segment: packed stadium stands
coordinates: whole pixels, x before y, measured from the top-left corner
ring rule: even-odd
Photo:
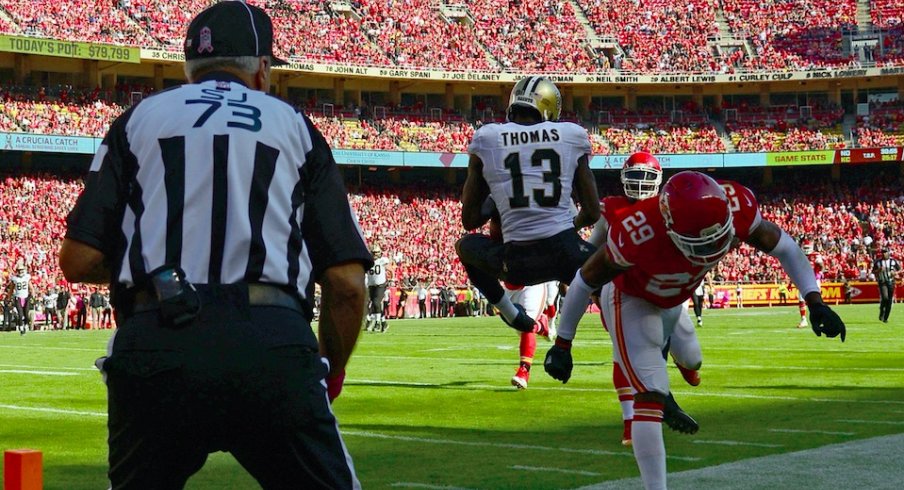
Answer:
[[[78,0],[3,0],[2,7],[16,23],[22,33],[47,38],[98,42],[138,46],[154,46],[159,44],[147,31],[130,19],[124,10],[112,7],[111,2],[86,2]],[[154,2],[156,10],[166,2]],[[122,0],[127,3],[132,0]]]
[[[898,0],[871,0],[869,13],[872,26],[856,24],[857,0],[794,0],[775,2],[748,0],[691,0],[678,5],[666,0],[525,0],[514,3],[507,0],[474,0],[465,3],[436,0],[382,1],[363,0],[326,2],[310,0],[251,0],[267,9],[273,17],[281,55],[300,61],[453,70],[503,70],[581,73],[606,71],[614,68],[642,73],[673,72],[725,73],[741,69],[808,69],[852,64],[854,56],[842,49],[842,34],[857,27],[888,30],[882,49],[872,55],[880,63],[904,62],[901,30],[902,6]],[[101,42],[179,51],[188,19],[212,0],[121,0],[105,3],[64,0],[3,0],[0,4],[0,31],[61,39]],[[736,42],[733,48],[717,43],[725,33],[747,43],[749,50]]]
[[[625,53],[625,61],[617,64],[617,68],[642,72],[700,72],[721,71],[707,45],[707,39],[719,30],[715,20],[716,0],[694,0],[678,3],[667,0],[626,1],[620,0],[578,0],[580,6],[598,35],[616,37]]]
[[[463,2],[432,0],[250,0],[268,9],[275,23],[277,54],[295,61],[456,71],[504,71],[542,73],[601,73],[615,69],[635,73],[720,73],[855,66],[859,63],[843,45],[843,37],[857,26],[857,0],[689,0],[680,4],[667,0],[474,0]],[[563,118],[587,126],[594,155],[623,154],[641,150],[664,154],[813,150],[904,145],[904,105],[899,101],[870,104],[869,115],[853,117],[853,111],[823,102],[764,105],[723,101],[699,108],[695,102],[664,102],[629,110],[627,98],[615,107],[590,106],[589,111],[563,113]],[[904,203],[900,176],[879,175],[835,183],[801,173],[758,192],[763,216],[779,224],[800,241],[809,241],[824,256],[826,279],[866,279],[876,248],[889,246],[897,257],[904,256]],[[398,283],[422,282],[448,286],[465,285],[466,277],[451,248],[461,232],[458,189],[433,183],[372,185],[350,185],[350,197],[369,242],[381,244],[396,265],[392,279]],[[0,32],[65,40],[102,42],[179,52],[188,19],[214,0],[117,0],[108,3],[67,0],[0,0]],[[427,108],[420,101],[408,107],[382,101],[380,111],[369,105],[336,104],[333,111],[324,111],[324,90],[300,103],[334,149],[465,152],[477,126],[505,119],[503,107],[492,107],[492,97],[476,100],[470,114]],[[6,275],[19,260],[25,263],[38,291],[61,282],[56,254],[66,226],[59,211],[70,208],[82,184],[77,177],[23,172],[4,176],[0,185],[0,268]],[[111,121],[129,106],[132,93],[150,94],[153,90],[143,82],[121,81],[113,89],[42,83],[35,77],[25,81],[0,80],[0,132],[102,137]],[[882,36],[872,58],[880,64],[904,64],[904,4],[899,0],[869,0],[869,20]],[[720,264],[715,279],[722,281],[783,281],[775,259],[742,246]],[[731,49],[719,43],[733,36]],[[621,192],[615,184],[602,194]]]
[[[900,101],[871,105],[869,116],[857,116],[856,138],[860,147],[876,147],[904,145],[904,104]]]
[[[828,178],[815,179],[802,174],[796,177],[784,178],[773,186],[756,192],[763,216],[784,228],[797,240],[811,243],[824,258],[824,275],[827,280],[867,278],[876,249],[889,247],[897,257],[904,255],[904,198],[900,177],[874,173],[864,178],[832,183]],[[458,188],[423,183],[414,185],[351,185],[349,197],[369,242],[380,244],[396,265],[392,278],[397,284],[421,282],[458,286],[466,284],[466,276],[455,255],[453,245],[461,233]],[[18,261],[24,261],[37,289],[43,291],[62,280],[57,265],[57,254],[65,229],[64,217],[59,210],[70,209],[81,187],[80,179],[50,174],[6,175],[0,182],[0,270],[9,272]],[[741,246],[731,253],[716,270],[716,281],[784,281],[776,273],[781,270],[774,258]],[[603,195],[620,192],[614,174],[609,173],[601,191]]]
[[[839,149],[852,146],[840,129],[843,112],[839,107],[813,108],[809,117],[803,118],[799,106],[752,107],[724,105],[721,116],[712,116],[691,107],[673,122],[673,113],[647,109],[642,111],[608,110],[606,121],[583,121],[573,114],[572,119],[588,127],[594,154],[624,154],[643,149],[655,153],[719,153],[729,151],[710,117],[724,117],[728,108],[736,111],[725,123],[726,135],[739,152]],[[78,89],[70,86],[37,87],[0,85],[0,131],[102,137],[108,124],[125,109],[130,92],[150,93],[148,86],[120,86],[116,90]],[[351,111],[328,116],[316,109],[309,114],[334,148],[363,150],[465,152],[476,127],[482,122],[470,123],[454,113],[428,114],[423,107],[402,108],[379,117],[356,115]],[[857,143],[864,147],[887,145],[904,141],[904,108],[894,104],[875,105],[870,116],[858,118]]]

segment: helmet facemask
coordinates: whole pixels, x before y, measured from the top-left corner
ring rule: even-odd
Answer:
[[[626,195],[630,198],[638,200],[646,199],[657,195],[662,181],[662,171],[648,166],[634,166],[630,167],[626,166],[621,169],[621,181]]]
[[[693,264],[704,267],[709,267],[714,265],[725,256],[732,246],[734,236],[733,215],[726,205],[726,220],[722,223],[717,223],[702,229],[697,236],[680,233],[673,229],[675,224],[668,203],[668,197],[664,194],[660,196],[660,209],[665,220],[667,234],[682,254]]]

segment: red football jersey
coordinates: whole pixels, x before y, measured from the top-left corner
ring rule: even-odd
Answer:
[[[607,245],[609,254],[617,264],[630,268],[615,279],[614,284],[622,291],[633,296],[640,297],[662,308],[674,307],[687,301],[707,272],[715,267],[715,263],[707,267],[691,263],[674,244],[667,234],[658,199],[646,199],[635,203],[618,212],[618,219],[610,223]],[[725,190],[733,216],[735,238],[745,242],[762,220],[755,197],[749,189],[733,181],[719,181]]]
[[[637,201],[624,196],[609,196],[602,199],[600,203],[600,208],[601,214],[607,223],[611,224],[623,218],[624,210],[629,207]]]

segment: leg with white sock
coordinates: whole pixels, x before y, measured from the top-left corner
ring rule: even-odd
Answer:
[[[612,339],[614,361],[621,366],[624,376],[634,390],[633,419],[631,431],[632,445],[641,477],[647,490],[666,489],[666,454],[662,432],[662,421],[665,396],[669,391],[669,381],[662,353],[665,343],[662,309],[642,299],[622,293],[611,283],[602,288],[600,301],[603,306],[603,316]]]
[[[544,284],[523,287],[515,286],[504,282],[505,296],[513,302],[522,305],[528,315],[532,318],[544,319],[541,311],[545,306],[546,290]],[[519,349],[520,359],[519,366],[511,381],[512,385],[520,389],[526,389],[529,379],[533,359],[536,349],[536,340],[537,334],[533,332],[521,332],[520,337]]]

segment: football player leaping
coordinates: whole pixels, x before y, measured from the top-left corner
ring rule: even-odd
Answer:
[[[576,274],[563,304],[555,345],[547,353],[543,367],[554,378],[567,383],[572,371],[571,342],[591,292],[602,286],[601,301],[613,341],[615,356],[636,392],[632,433],[634,454],[646,489],[666,489],[666,456],[661,427],[664,404],[669,388],[669,381],[661,351],[664,341],[686,313],[682,307],[698,283],[728,252],[736,239],[778,258],[785,271],[803,294],[809,308],[811,325],[816,334],[845,339],[845,325],[835,312],[824,304],[811,267],[799,246],[779,227],[761,217],[755,198],[748,189],[734,182],[718,183],[702,173],[687,171],[671,176],[658,198],[640,201],[628,208],[620,221],[610,224],[606,246],[598,250]]]
[[[610,196],[603,199],[600,205],[601,217],[595,225],[589,241],[596,247],[602,246],[606,239],[610,223],[616,223],[626,217],[625,212],[637,201],[658,196],[662,178],[661,166],[655,156],[647,152],[639,151],[629,156],[624,163],[620,176],[625,196]],[[686,381],[693,386],[699,385],[700,381],[698,370],[702,363],[702,355],[694,327],[687,317],[687,304],[685,301],[683,315],[677,323],[662,352],[665,358],[670,351],[679,370]],[[631,427],[634,414],[634,391],[619,362],[613,361],[613,382],[620,404],[624,426],[621,444],[628,446],[632,444]],[[699,428],[697,422],[679,407],[673,396],[669,393],[663,420],[674,430],[686,433],[696,433]],[[601,317],[604,330],[610,331],[601,307]]]
[[[522,285],[532,285],[554,280],[568,282],[580,266],[592,253],[595,248],[580,238],[576,230],[593,224],[599,217],[599,199],[593,175],[589,168],[590,144],[586,130],[575,124],[557,121],[561,110],[561,96],[554,83],[543,77],[529,76],[517,82],[511,94],[506,123],[485,125],[476,131],[469,147],[470,158],[468,173],[462,195],[462,224],[466,230],[474,230],[488,221],[489,215],[483,207],[487,197],[491,195],[499,212],[504,243],[500,243],[483,234],[468,234],[456,243],[456,251],[471,281],[498,311],[508,325],[522,332],[532,332],[536,322],[505,295],[499,279]],[[576,217],[571,214],[573,192],[581,208]]]

